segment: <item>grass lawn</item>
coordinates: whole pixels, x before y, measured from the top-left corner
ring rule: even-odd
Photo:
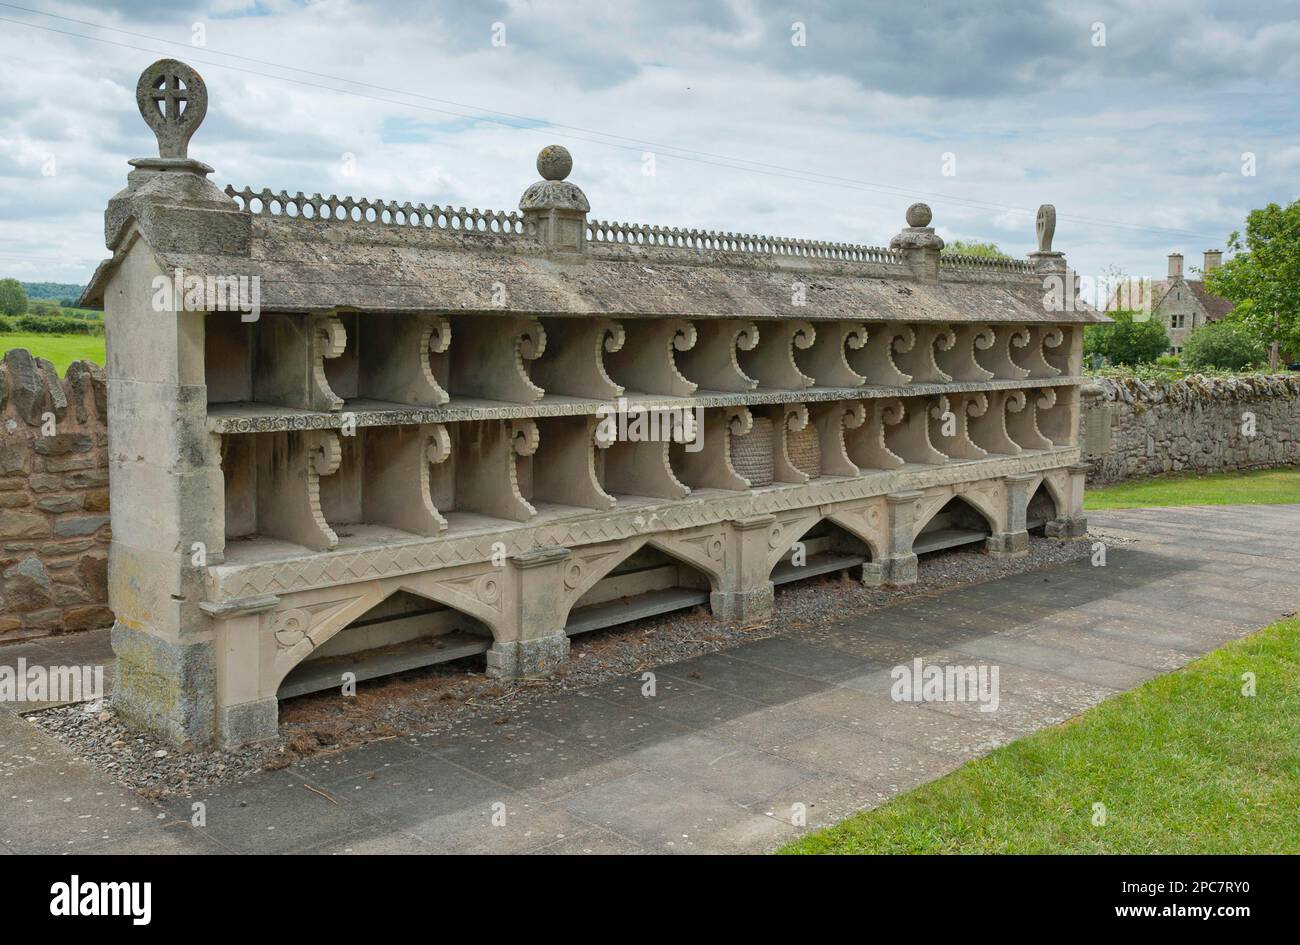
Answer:
[[[1300,715],[1300,619],[1288,619],[1228,645],[1175,672],[1114,697],[1067,722],[1016,741],[881,806],[787,845],[783,853],[1300,853],[1300,743],[1295,724]],[[1254,672],[1258,691],[1252,698],[1242,694],[1242,674]],[[1106,824],[1093,825],[1095,802],[1106,805]]]
[[[0,355],[13,348],[26,348],[35,356],[46,358],[52,362],[62,375],[73,360],[86,359],[103,366],[105,358],[105,338],[101,335],[63,335],[36,333],[0,333]]]
[[[1300,467],[1203,475],[1180,474],[1123,482],[1100,488],[1089,487],[1085,494],[1085,509],[1112,509],[1161,506],[1300,503]]]

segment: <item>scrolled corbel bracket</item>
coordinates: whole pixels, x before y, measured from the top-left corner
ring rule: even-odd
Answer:
[[[813,386],[815,380],[801,371],[797,363],[796,351],[807,351],[813,347],[818,333],[810,321],[791,320],[764,325],[762,343],[745,345],[744,338],[738,339],[737,347],[740,353],[738,357],[740,371],[756,379],[759,387],[786,390],[799,390]]]
[[[332,313],[313,316],[311,336],[311,349],[312,377],[310,393],[311,409],[337,411],[342,409],[344,402],[332,389],[327,377],[324,364],[325,360],[338,358],[345,352],[347,343],[347,332],[340,318]]]
[[[847,357],[847,351],[859,351],[866,345],[869,335],[868,326],[859,322],[841,321],[821,324],[818,328],[814,342],[802,356],[796,344],[795,360],[799,370],[812,378],[817,387],[857,387],[865,383],[866,378],[851,367]]]
[[[902,400],[895,398],[880,398],[860,402],[866,419],[855,427],[848,428],[845,433],[846,451],[848,458],[863,471],[896,469],[906,464],[904,459],[886,445],[886,430],[902,422],[906,413]]]

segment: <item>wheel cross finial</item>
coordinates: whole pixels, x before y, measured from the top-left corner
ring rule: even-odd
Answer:
[[[208,100],[206,86],[197,72],[185,63],[172,59],[162,59],[149,66],[141,75],[136,90],[137,102],[141,115],[157,136],[160,158],[186,159],[189,141],[206,114]]]

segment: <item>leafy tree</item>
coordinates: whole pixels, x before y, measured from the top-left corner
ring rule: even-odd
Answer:
[[[1240,371],[1250,366],[1263,363],[1268,357],[1268,347],[1241,323],[1229,319],[1208,324],[1192,332],[1182,351],[1182,359],[1189,368],[1196,369],[1215,368],[1234,371]]]
[[[946,244],[941,252],[945,254],[956,254],[988,258],[1007,259],[1012,258],[1001,251],[995,243],[960,240],[955,240]]]
[[[16,316],[26,314],[28,301],[26,291],[17,280],[9,278],[0,280],[0,315]]]
[[[28,313],[34,315],[46,317],[59,317],[63,314],[59,306],[55,301],[47,299],[39,299],[37,300],[30,300],[28,304]]]
[[[1169,349],[1169,338],[1162,323],[1145,315],[1141,318],[1135,317],[1141,314],[1130,310],[1117,310],[1106,314],[1114,320],[1112,324],[1089,326],[1085,332],[1084,352],[1086,356],[1099,355],[1111,364],[1130,365],[1153,363]]]
[[[1228,239],[1228,249],[1235,254],[1220,267],[1203,275],[1208,290],[1233,302],[1236,309],[1225,319],[1238,323],[1252,336],[1269,346],[1269,369],[1276,370],[1279,349],[1300,352],[1300,199],[1282,207],[1275,203],[1248,213],[1244,238],[1235,230]]]

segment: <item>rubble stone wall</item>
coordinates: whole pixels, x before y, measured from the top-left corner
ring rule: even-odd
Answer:
[[[1091,467],[1087,482],[1096,484],[1174,472],[1216,472],[1295,465],[1300,465],[1300,375],[1214,379],[1196,375],[1171,384],[1149,384],[1133,378],[1103,378],[1082,388],[1080,417],[1083,458]]]
[[[23,349],[11,349],[0,362],[0,644],[26,638],[111,626],[114,617],[107,605],[107,563],[110,538],[106,390],[103,368],[85,360],[72,363],[62,379],[53,365]]]

